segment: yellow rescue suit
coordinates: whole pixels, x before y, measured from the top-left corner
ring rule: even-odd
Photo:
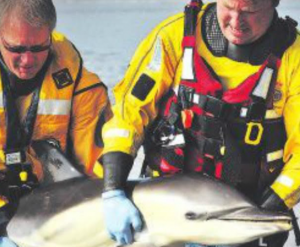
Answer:
[[[51,58],[38,93],[36,116],[32,132],[31,140],[55,138],[59,143],[63,151],[71,150],[73,161],[82,166],[84,171],[88,174],[102,176],[102,168],[97,161],[102,152],[103,145],[96,145],[96,127],[99,128],[99,123],[101,117],[103,122],[110,116],[110,105],[106,88],[97,75],[88,71],[83,67],[83,63],[79,53],[72,44],[61,34],[57,32],[52,32],[52,46],[50,52]],[[8,138],[6,122],[7,114],[5,106],[5,92],[3,85],[9,82],[5,79],[3,74],[0,74],[0,170],[6,169],[5,158],[7,151],[6,143]],[[31,94],[15,99],[21,122],[23,122],[29,112],[30,106],[34,100],[33,92]],[[25,147],[26,161],[33,165],[33,172],[40,181],[43,177],[41,164],[36,159],[29,143],[28,147]]]
[[[176,90],[180,83],[182,72],[182,44],[184,24],[184,14],[179,14],[169,18],[157,26],[139,46],[122,81],[114,89],[116,103],[113,108],[114,116],[103,128],[104,147],[104,153],[115,152],[123,152],[134,157],[144,138],[144,129],[154,120],[158,113],[158,102],[172,87]],[[285,165],[280,175],[271,186],[289,208],[293,207],[298,201],[300,197],[300,145],[299,141],[300,135],[300,113],[299,109],[300,101],[300,38],[298,34],[295,41],[285,52],[281,59],[281,64],[278,74],[274,100],[274,106],[276,117],[283,116],[288,137],[284,150],[283,157]],[[196,39],[198,52],[215,72],[226,89],[234,89],[247,78],[258,71],[261,66],[255,66],[248,63],[237,62],[226,57],[217,57],[212,54],[204,42],[202,35],[202,15],[204,11],[201,11],[198,16]],[[145,94],[138,98],[133,94],[138,84],[143,85]],[[144,81],[145,75],[153,80]]]

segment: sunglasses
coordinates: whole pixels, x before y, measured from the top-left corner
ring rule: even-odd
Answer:
[[[52,39],[50,35],[50,43],[47,45],[38,45],[26,47],[27,46],[11,46],[4,40],[2,36],[1,37],[1,38],[4,48],[8,51],[12,53],[21,54],[22,54],[28,51],[34,53],[38,53],[49,50],[52,44]]]

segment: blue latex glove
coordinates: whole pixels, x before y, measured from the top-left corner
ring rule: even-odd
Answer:
[[[7,237],[0,237],[0,247],[16,247],[18,246]]]
[[[141,231],[142,227],[142,222],[140,214],[136,207],[133,204],[130,199],[127,198],[123,190],[113,190],[111,191],[105,192],[102,194],[103,202],[103,209],[106,226],[109,233],[112,238],[118,242],[118,244],[123,245],[129,244],[133,242],[133,234],[130,227],[131,225],[135,231]]]

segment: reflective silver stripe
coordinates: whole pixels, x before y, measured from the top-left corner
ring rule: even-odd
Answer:
[[[247,116],[248,108],[244,107],[242,107],[240,113],[240,117],[245,118]]]
[[[292,187],[294,183],[294,180],[289,177],[285,175],[281,175],[276,179],[276,183],[277,182],[283,185],[288,187]]]
[[[200,96],[197,94],[193,94],[193,101],[192,99],[193,103],[198,105],[199,104]]]
[[[177,134],[179,135],[175,135],[173,140],[168,143],[168,144],[162,146],[164,146],[169,147],[174,146],[186,144],[185,143],[184,135],[182,134]]]
[[[178,95],[179,89],[179,85],[178,85],[173,88],[173,89],[176,95]]]
[[[278,114],[277,113],[274,109],[271,110],[267,110],[266,113],[265,118],[268,119],[276,119],[282,117]]]
[[[271,110],[267,110],[265,115],[265,119],[276,119],[282,117],[273,109]],[[242,107],[240,113],[240,117],[245,118],[247,116],[248,108],[244,107]]]
[[[193,66],[193,55],[194,51],[193,48],[189,47],[186,47],[184,50],[183,61],[182,78],[184,80],[193,80],[195,79],[194,75]]]
[[[275,151],[274,152],[268,153],[266,158],[267,160],[267,162],[271,162],[282,158],[283,156],[283,149]]]
[[[269,89],[271,81],[272,81],[272,76],[274,72],[275,71],[271,68],[266,67],[263,72],[260,79],[258,84],[255,89],[254,88],[253,95],[254,95],[261,98],[266,99]]]
[[[0,96],[0,108],[4,108],[3,99],[3,94],[1,91]]]
[[[38,110],[38,114],[43,115],[68,115],[70,114],[71,106],[71,100],[41,100],[39,101]]]
[[[161,39],[159,38],[157,38],[154,49],[154,53],[153,54],[152,59],[149,65],[148,64],[148,69],[154,71],[159,71],[160,68],[162,63],[162,48]]]
[[[124,138],[128,138],[130,135],[130,131],[126,129],[112,128],[114,129],[111,129],[107,131],[103,134],[103,137],[108,138],[120,137]]]

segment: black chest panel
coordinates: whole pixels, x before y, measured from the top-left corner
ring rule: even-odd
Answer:
[[[235,186],[249,196],[253,198],[271,184],[278,175],[283,166],[282,154],[286,139],[285,127],[282,118],[266,118],[266,112],[273,108],[272,96],[277,77],[277,61],[288,47],[294,42],[296,35],[295,24],[290,20],[283,20],[275,16],[272,25],[266,34],[256,42],[246,47],[236,47],[236,54],[222,34],[217,21],[215,5],[213,3],[204,13],[202,25],[204,39],[208,47],[215,56],[227,56],[231,53],[230,58],[239,61],[247,62],[253,65],[267,64],[271,61],[273,72],[268,92],[265,98],[258,97],[251,93],[250,100],[247,104],[242,103],[236,104],[229,104],[222,99],[222,92],[204,95],[195,92],[194,83],[205,86],[202,79],[198,77],[199,81],[189,82],[182,79],[176,100],[174,100],[174,93],[162,100],[159,114],[146,135],[146,163],[162,174],[189,171],[203,172],[217,177]],[[185,37],[193,37],[197,12],[188,6],[185,13]],[[176,106],[175,109],[165,110],[171,99]],[[241,117],[241,108],[247,108],[247,117]],[[195,103],[205,114],[195,111],[193,107]],[[184,142],[173,142],[179,136],[184,136]],[[193,59],[194,67],[199,67],[198,60]],[[185,120],[191,118],[190,125],[186,127]],[[211,72],[212,78],[218,79],[212,70]],[[210,70],[209,66],[205,63],[205,71]],[[199,97],[195,101],[195,93]],[[189,114],[182,114],[186,112],[193,112]]]

